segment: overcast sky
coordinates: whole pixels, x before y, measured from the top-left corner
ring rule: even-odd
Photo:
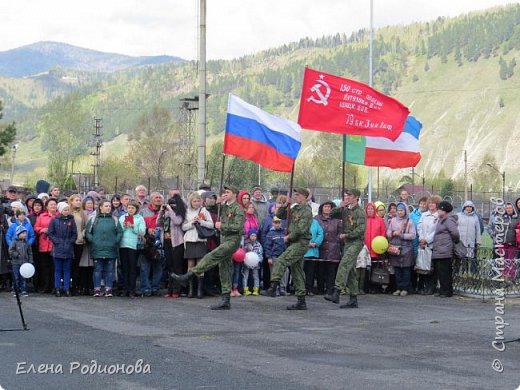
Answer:
[[[58,41],[96,50],[131,55],[173,55],[192,60],[197,57],[198,0],[0,0],[0,52],[39,41]],[[207,0],[207,59],[229,59],[286,43],[308,36],[315,37],[353,31],[369,27],[370,0]],[[432,20],[439,16],[453,16],[498,5],[514,3],[510,0],[374,0],[374,27]]]

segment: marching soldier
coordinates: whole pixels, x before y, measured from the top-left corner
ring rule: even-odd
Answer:
[[[364,240],[366,223],[365,214],[358,203],[360,192],[355,189],[352,190],[346,190],[344,194],[344,200],[338,208],[334,208],[331,212],[331,217],[340,218],[343,220],[344,233],[340,235],[340,239],[344,239],[344,254],[339,265],[335,282],[335,286],[332,293],[324,296],[325,299],[334,303],[339,304],[340,298],[340,291],[345,285],[345,280],[350,293],[350,300],[345,304],[340,306],[340,308],[358,308],[357,296],[359,292],[358,287],[357,273],[355,268],[358,255],[362,249]]]
[[[287,267],[291,267],[297,300],[296,304],[287,307],[288,310],[306,310],[305,293],[305,275],[303,269],[304,255],[308,248],[310,237],[311,239],[310,227],[312,223],[312,212],[310,207],[307,203],[307,198],[309,194],[308,190],[304,188],[295,188],[293,195],[293,199],[297,204],[290,209],[290,219],[288,231],[288,235],[284,237],[284,241],[289,245],[287,249],[277,260],[274,266],[272,275],[270,288],[261,294],[268,296],[275,297],[279,283]],[[287,212],[287,206],[281,208],[276,215],[284,220]]]
[[[180,284],[186,286],[191,278],[199,276],[210,269],[218,265],[222,291],[222,299],[220,304],[210,308],[213,310],[230,310],[231,276],[231,259],[234,252],[239,248],[243,232],[245,217],[243,210],[236,201],[238,190],[236,187],[230,185],[224,187],[223,201],[226,201],[221,206],[220,221],[215,222],[215,228],[220,230],[220,245],[215,249],[203,257],[195,267],[185,274],[179,275],[172,273],[170,276]]]

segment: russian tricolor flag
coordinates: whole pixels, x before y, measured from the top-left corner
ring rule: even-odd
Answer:
[[[291,172],[301,146],[301,129],[298,124],[272,115],[244,101],[236,96],[229,94],[227,117],[223,153],[253,161],[271,170],[286,172]]]

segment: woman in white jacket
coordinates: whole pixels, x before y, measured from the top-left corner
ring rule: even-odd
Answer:
[[[199,238],[196,228],[197,222],[202,226],[213,229],[214,225],[210,213],[202,205],[202,197],[196,192],[192,192],[188,198],[188,206],[185,219],[181,229],[184,231],[184,242],[185,248],[184,257],[188,263],[188,271],[190,271],[207,252],[206,245],[206,239]],[[203,274],[198,279],[197,298],[203,298]],[[191,279],[189,285],[188,298],[192,298],[194,295],[193,279]]]
[[[432,243],[433,243],[438,217],[437,208],[442,199],[439,195],[433,195],[427,201],[428,210],[422,214],[418,224],[419,248],[424,249],[429,248],[431,254]],[[419,274],[418,290],[421,295],[433,295],[434,290],[432,274]]]

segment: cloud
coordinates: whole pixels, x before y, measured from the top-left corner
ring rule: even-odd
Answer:
[[[139,0],[77,0],[73,1],[57,0],[3,0],[0,49],[5,50],[44,40],[60,41],[87,48],[130,55],[149,55],[168,54],[190,59],[197,58],[198,0],[157,0],[146,2]],[[269,0],[209,0],[207,8],[207,55],[209,59],[224,58],[228,59],[298,40],[307,36],[314,38],[337,33],[347,33],[369,27],[369,1],[345,0],[305,0],[291,1]],[[475,10],[512,2],[507,0],[413,0],[374,0],[374,27],[432,20],[439,16],[453,16]]]

